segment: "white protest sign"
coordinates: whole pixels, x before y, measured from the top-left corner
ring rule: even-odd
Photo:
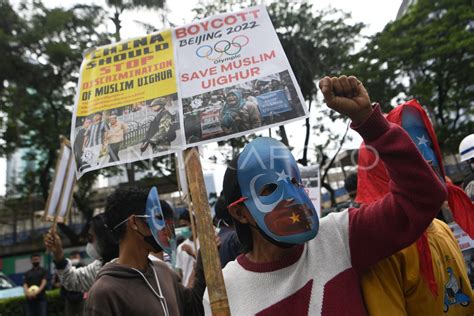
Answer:
[[[452,231],[458,243],[461,250],[462,251],[468,250],[469,249],[474,248],[474,240],[471,239],[462,229],[458,224],[453,222],[453,223],[448,224],[448,225]]]
[[[307,110],[299,88],[265,7],[257,6],[238,12],[218,15],[177,28],[173,32],[174,46],[176,50],[179,94],[182,101],[186,147],[204,143],[228,139],[289,122],[307,116]]]
[[[45,209],[44,215],[42,219],[44,221],[48,221],[65,222],[67,214],[71,207],[75,180],[75,163],[70,145],[68,140],[63,139],[61,143],[61,147],[51,187]]]

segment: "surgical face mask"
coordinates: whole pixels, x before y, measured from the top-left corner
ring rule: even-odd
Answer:
[[[74,266],[76,266],[80,264],[80,260],[78,259],[71,259],[71,264]]]
[[[179,227],[175,229],[176,234],[177,236],[181,236],[186,239],[190,238],[192,236],[192,232],[190,228],[191,227],[185,226],[183,227]]]
[[[262,137],[256,139],[247,145],[239,157],[237,164],[237,176],[242,195],[240,199],[231,204],[243,202],[256,222],[258,227],[265,235],[281,244],[301,244],[316,237],[319,227],[319,220],[314,206],[303,187],[298,167],[294,158],[288,148],[280,142],[271,138]]]
[[[95,260],[100,260],[101,258],[101,257],[97,248],[95,244],[89,242],[86,246],[86,252],[88,256]]]

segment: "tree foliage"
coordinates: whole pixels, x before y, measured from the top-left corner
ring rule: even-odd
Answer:
[[[442,150],[446,153],[455,153],[461,139],[466,135],[474,132],[474,123],[472,119],[474,112],[474,74],[473,70],[474,60],[474,8],[471,0],[418,0],[401,18],[387,25],[383,31],[374,36],[364,50],[357,55],[354,70],[360,75],[367,86],[372,99],[388,106],[394,97],[397,103],[414,98],[424,105],[434,125]]]
[[[118,42],[121,40],[120,31],[122,27],[121,24],[121,16],[125,10],[140,9],[160,9],[164,8],[165,0],[130,0],[126,1],[122,0],[106,0],[107,5],[112,8],[113,8],[114,12],[110,17],[110,20],[114,23],[115,29],[114,37],[116,42]],[[144,27],[149,29],[154,27],[143,23]]]
[[[78,5],[68,9],[55,8],[49,10],[40,1],[23,2],[16,12],[8,1],[0,0],[0,9],[2,16],[0,23],[0,54],[4,57],[0,66],[0,82],[1,118],[0,137],[3,141],[0,145],[0,156],[5,157],[21,147],[29,151],[23,158],[29,161],[31,167],[25,176],[24,185],[18,189],[27,190],[29,194],[38,192],[47,197],[51,174],[56,159],[60,135],[68,135],[70,131],[71,111],[74,101],[76,83],[78,79],[78,70],[82,60],[82,52],[94,45],[108,43],[107,34],[101,34],[96,31],[102,20],[104,13],[99,7]]]

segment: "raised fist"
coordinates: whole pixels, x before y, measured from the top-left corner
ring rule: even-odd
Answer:
[[[327,76],[320,80],[319,86],[324,96],[325,101],[330,108],[345,116],[349,117],[356,126],[361,124],[369,117],[372,112],[372,108],[369,96],[366,90],[360,81],[355,76],[343,76],[331,78]]]

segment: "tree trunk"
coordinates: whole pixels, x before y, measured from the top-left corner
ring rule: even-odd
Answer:
[[[286,145],[288,147],[289,147],[289,143],[288,138],[286,132],[285,126],[281,125],[283,126],[279,126],[280,135],[282,143]]]
[[[110,18],[114,24],[115,28],[115,35],[114,33],[115,40],[116,42],[120,42],[121,39],[120,34],[121,25],[120,20],[120,14],[118,11],[118,9],[116,9],[116,12],[115,12],[113,17]]]
[[[128,182],[130,185],[134,185],[135,183],[135,172],[133,163],[127,163],[126,166],[126,170],[127,174]]]
[[[330,194],[331,206],[334,206],[336,203],[335,192],[329,184],[330,183],[322,182],[321,181],[321,186],[325,188],[329,193]]]
[[[311,129],[309,116],[305,121],[305,126],[306,130],[305,137],[303,153],[303,157],[301,158],[299,162],[304,166],[307,166],[308,162],[308,156],[307,158],[308,152],[308,148]],[[308,110],[310,113],[312,101],[311,99],[309,101]]]

